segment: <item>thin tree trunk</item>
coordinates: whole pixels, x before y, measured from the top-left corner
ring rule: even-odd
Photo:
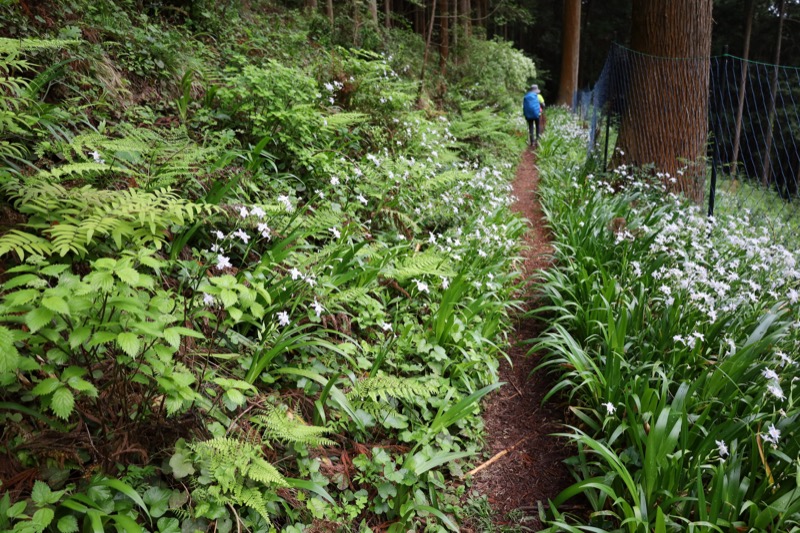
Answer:
[[[335,24],[334,17],[333,0],[327,0],[326,9],[327,15],[331,25],[332,28]]]
[[[577,87],[580,47],[581,0],[564,0],[562,58],[560,81],[557,103],[561,105],[571,106],[573,102],[573,97]]]
[[[418,96],[418,100],[421,101],[423,91],[425,76],[431,41],[436,15],[436,8],[437,0],[433,0],[431,9],[430,22],[427,32],[425,49],[424,50],[423,62],[420,77],[420,83]]]
[[[372,23],[374,27],[378,27],[379,24],[378,17],[377,0],[368,0],[368,6]]]
[[[318,8],[318,4],[317,0],[306,0],[306,8],[310,11],[316,11]]]
[[[458,12],[462,22],[463,33],[467,37],[471,35],[471,4],[470,0],[459,0],[459,7]]]
[[[391,28],[391,0],[384,0],[384,27],[387,29]]]
[[[773,132],[776,109],[776,102],[778,87],[778,78],[780,61],[782,34],[785,5],[785,0],[780,0],[779,7],[779,18],[777,39],[774,58],[773,62],[774,66],[771,84],[768,118],[767,136],[765,146],[764,163],[763,168],[762,179],[763,185],[768,185],[770,180],[771,162],[771,152],[774,136]]]
[[[440,56],[440,69],[442,76],[446,76],[447,65],[449,54],[449,41],[450,37],[449,22],[449,4],[450,0],[441,0],[440,46],[439,50]]]
[[[634,51],[628,53],[630,68],[630,79],[621,120],[618,143],[621,161],[638,166],[653,164],[657,171],[668,173],[663,182],[670,190],[683,193],[696,202],[701,202],[704,196],[706,143],[708,128],[708,99],[710,75],[710,56],[713,0],[641,0],[632,3],[631,47]]]
[[[742,122],[745,99],[746,82],[748,73],[750,42],[751,38],[755,4],[754,0],[746,0],[746,17],[744,33],[744,40],[742,56],[741,76],[738,89],[738,103],[735,126],[735,132],[731,162],[733,166],[732,169],[732,175],[736,176],[738,168],[738,158],[740,147]]]
[[[352,4],[353,6],[353,18],[354,22],[353,35],[353,45],[358,47],[359,43],[359,39],[360,27],[361,23],[360,18],[359,0],[353,0]]]

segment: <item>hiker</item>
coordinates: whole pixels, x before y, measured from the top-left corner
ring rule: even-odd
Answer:
[[[523,102],[523,114],[528,124],[529,138],[529,145],[534,146],[538,140],[539,136],[539,122],[541,111],[541,107],[539,99],[539,92],[538,85],[534,84],[530,88],[529,92],[524,95]],[[535,128],[535,138],[534,135],[534,126]]]

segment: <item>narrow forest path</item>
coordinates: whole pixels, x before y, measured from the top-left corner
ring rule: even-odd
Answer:
[[[475,473],[474,487],[479,493],[487,495],[489,502],[496,513],[495,525],[521,526],[527,531],[537,531],[542,528],[538,516],[538,500],[545,504],[573,481],[562,461],[570,455],[566,443],[550,435],[560,430],[565,414],[562,408],[551,402],[542,406],[542,399],[552,386],[551,379],[542,371],[531,373],[541,360],[537,354],[528,355],[529,345],[524,342],[537,336],[545,328],[540,320],[527,318],[521,314],[510,338],[507,352],[511,360],[511,366],[505,359],[501,360],[500,379],[508,384],[488,398],[484,405],[484,418],[486,429],[486,452],[491,459],[505,450],[505,454]],[[534,150],[526,149],[522,156],[514,182],[515,210],[531,222],[525,237],[523,275],[526,281],[536,277],[537,272],[549,266],[551,249],[550,238],[536,193],[539,179]],[[537,304],[528,282],[524,293],[519,296],[528,306]]]

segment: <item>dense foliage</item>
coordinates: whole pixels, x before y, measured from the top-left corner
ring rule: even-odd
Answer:
[[[541,148],[542,198],[553,231],[558,268],[549,271],[542,286],[549,304],[538,312],[552,313],[552,325],[536,345],[550,354],[543,366],[559,376],[551,395],[560,392],[569,398],[574,421],[566,434],[579,450],[571,465],[578,481],[554,500],[553,530],[616,531],[794,531],[800,521],[798,411],[794,393],[798,379],[797,345],[800,340],[800,276],[797,253],[774,243],[767,229],[751,223],[746,212],[708,218],[699,208],[665,192],[660,178],[655,182],[623,166],[606,175],[590,173],[591,165],[582,168],[583,133],[567,121],[550,121],[551,134]],[[592,508],[589,516],[572,516],[554,509],[581,493]]]
[[[479,447],[478,399],[497,387],[497,360],[508,324],[522,220],[510,213],[508,180],[523,139],[520,121],[506,114],[535,73],[532,62],[505,44],[475,40],[468,45],[469,60],[451,67],[446,79],[432,66],[425,87],[417,81],[423,42],[410,32],[377,30],[373,49],[341,47],[320,19],[280,11],[268,3],[194,2],[191,9],[130,1],[71,0],[48,12],[32,11],[26,3],[3,6],[2,70],[0,280],[0,451],[3,455],[0,529],[12,531],[269,531],[455,529],[462,465]],[[443,81],[458,91],[429,93]]]

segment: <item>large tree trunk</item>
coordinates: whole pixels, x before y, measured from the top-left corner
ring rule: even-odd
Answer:
[[[663,180],[670,190],[683,193],[697,202],[702,201],[704,192],[706,141],[708,129],[708,104],[712,18],[712,0],[634,0],[632,9],[631,52],[628,86],[617,145],[623,162],[640,166],[653,164],[658,171],[669,174]]]
[[[459,6],[458,11],[462,26],[463,32],[465,36],[471,36],[471,4],[470,0],[459,0]]]
[[[372,23],[374,27],[377,27],[379,23],[378,20],[378,15],[377,0],[368,0],[368,6]]]
[[[450,0],[441,0],[440,35],[439,59],[440,69],[442,76],[445,76],[447,68],[447,63],[449,56],[449,42],[450,38],[449,21],[449,4]]]
[[[577,87],[580,47],[581,11],[581,0],[564,0],[562,59],[560,81],[557,104],[571,106],[573,102],[573,97]]]
[[[768,185],[770,181],[771,163],[771,153],[774,135],[773,133],[775,118],[777,93],[778,89],[778,79],[781,50],[782,33],[785,9],[785,0],[780,0],[778,17],[779,16],[777,40],[775,49],[775,53],[773,62],[774,66],[771,82],[770,95],[768,114],[767,136],[766,138],[762,179],[763,185]]]
[[[750,44],[755,6],[754,0],[746,0],[746,16],[744,32],[744,41],[742,55],[741,75],[738,90],[738,103],[735,126],[735,131],[731,161],[732,167],[732,174],[736,175],[738,168],[738,157],[740,149],[742,122],[745,99],[746,82],[748,73]]]

